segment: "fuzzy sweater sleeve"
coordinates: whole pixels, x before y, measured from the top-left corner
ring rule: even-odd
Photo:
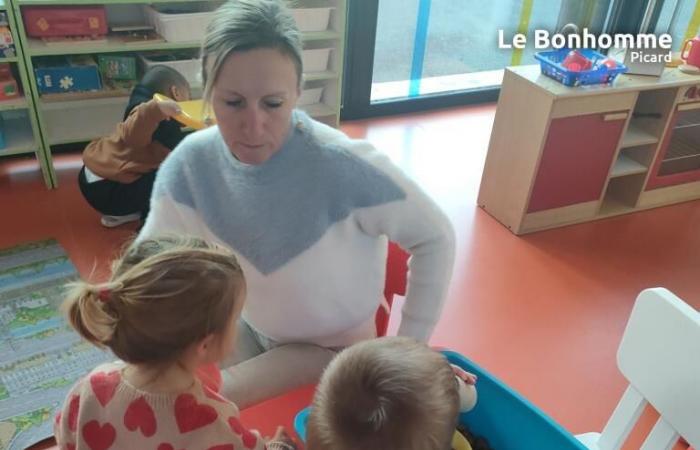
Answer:
[[[410,179],[384,155],[380,153],[370,144],[364,141],[349,141],[345,145],[354,153],[367,161],[390,177],[406,194],[405,199],[392,202],[388,204],[363,209],[355,213],[360,227],[368,234],[377,236],[384,235],[390,240],[397,243],[410,254],[406,299],[402,312],[398,335],[408,336],[426,342],[430,337],[442,311],[453,269],[455,246],[455,235],[450,221],[436,203],[414,182]]]

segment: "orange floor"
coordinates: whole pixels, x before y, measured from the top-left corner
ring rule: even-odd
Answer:
[[[342,129],[354,137],[365,137],[387,154],[430,193],[451,217],[458,234],[458,255],[452,287],[444,313],[431,342],[464,353],[530,399],[573,433],[602,429],[626,385],[615,364],[615,352],[637,292],[647,287],[666,286],[696,308],[700,307],[700,202],[691,202],[605,220],[517,237],[476,207],[476,198],[496,106],[487,105],[343,124]],[[99,225],[98,216],[81,199],[75,179],[80,164],[77,154],[56,157],[60,188],[47,192],[33,162],[0,163],[1,247],[54,236],[66,249],[82,274],[102,276],[110,256],[134,229],[107,230]]]

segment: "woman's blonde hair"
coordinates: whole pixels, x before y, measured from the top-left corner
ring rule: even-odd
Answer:
[[[355,344],[337,355],[324,372],[316,391],[307,426],[307,450],[443,450],[448,448],[457,423],[459,404],[458,385],[453,370],[443,355],[412,339],[404,337],[384,337]]]
[[[74,284],[63,306],[69,321],[82,337],[100,347],[107,347],[122,360],[134,364],[166,364],[175,362],[189,346],[210,335],[221,335],[229,324],[236,304],[243,301],[245,283],[242,271],[234,255],[225,249],[216,247],[200,239],[180,237],[161,237],[138,241],[129,246],[121,258],[113,263],[111,280],[98,284],[79,282]]]
[[[225,60],[233,53],[263,48],[272,48],[291,58],[295,66],[299,85],[301,85],[303,68],[302,59],[302,42],[298,28],[289,10],[281,0],[229,0],[221,6],[208,26],[201,50],[202,64],[202,79],[204,83],[204,101],[208,104],[211,100],[212,90]]]

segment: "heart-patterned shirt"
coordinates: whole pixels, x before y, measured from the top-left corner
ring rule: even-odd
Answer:
[[[236,405],[210,390],[197,381],[186,391],[170,394],[150,393],[136,388],[122,377],[124,363],[110,363],[99,366],[72,388],[67,397],[61,412],[57,415],[54,430],[60,450],[105,450],[128,449],[151,450],[256,450],[286,448],[273,442],[266,444],[257,432],[246,429],[239,421],[239,412]]]

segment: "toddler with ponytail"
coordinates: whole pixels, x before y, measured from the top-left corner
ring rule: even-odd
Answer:
[[[106,283],[94,284],[83,282],[74,284],[63,306],[70,323],[83,338],[97,346],[111,350],[121,361],[99,366],[75,385],[69,393],[62,411],[56,418],[55,433],[60,448],[78,450],[134,448],[161,450],[191,448],[218,450],[261,449],[295,449],[294,445],[281,428],[271,440],[262,439],[257,433],[246,430],[239,421],[237,407],[203,385],[194,374],[200,367],[218,362],[231,352],[234,345],[236,326],[245,298],[245,280],[237,260],[231,252],[192,238],[161,237],[139,241],[131,245],[113,266],[111,278]]]

